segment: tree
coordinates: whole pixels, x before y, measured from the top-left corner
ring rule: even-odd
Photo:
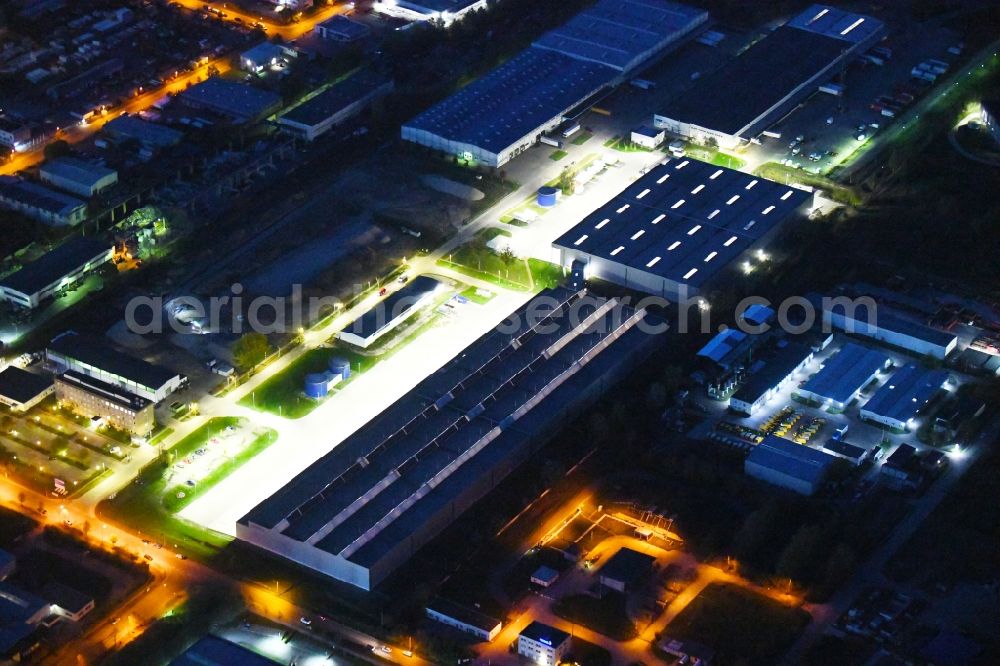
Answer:
[[[561,173],[558,180],[557,186],[565,195],[569,195],[573,193],[575,189],[574,176],[573,171],[571,167],[565,167]]]
[[[777,563],[776,572],[783,577],[798,580],[802,579],[808,572],[821,536],[821,529],[815,525],[805,525],[795,533],[783,551]]]
[[[509,278],[509,266],[516,261],[517,257],[508,245],[499,254],[500,261],[504,264],[506,270],[506,274]]]
[[[243,334],[233,345],[232,350],[234,361],[241,370],[249,370],[261,362],[271,350],[270,343],[264,334],[253,332]]]
[[[64,140],[60,139],[49,143],[44,148],[43,153],[46,160],[49,160],[68,155],[70,152],[70,145]]]

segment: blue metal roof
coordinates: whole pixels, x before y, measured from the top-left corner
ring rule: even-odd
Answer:
[[[930,370],[913,363],[911,363],[894,373],[864,406],[863,411],[905,422],[916,415],[941,388],[948,377],[948,372],[940,370]]]
[[[714,336],[696,355],[711,359],[712,361],[719,362],[742,342],[747,338],[747,334],[737,329],[730,328],[723,331]]]
[[[836,458],[831,455],[790,441],[774,435],[768,435],[763,441],[752,449],[747,462],[771,469],[792,477],[814,484],[821,481],[828,467]]]
[[[432,133],[454,141],[472,144],[493,152],[499,152],[543,125],[611,82],[616,73],[611,69],[598,64],[581,61],[553,51],[530,48],[411,120],[406,126]]]
[[[889,357],[878,351],[847,342],[842,349],[827,360],[823,368],[803,385],[803,390],[839,403],[846,403],[879,370],[887,365]]]
[[[883,22],[871,17],[843,10],[827,5],[814,4],[810,7],[788,22],[787,26],[822,35],[851,43],[861,43],[885,28]]]

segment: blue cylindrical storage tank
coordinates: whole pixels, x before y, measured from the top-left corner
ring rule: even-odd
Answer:
[[[335,357],[330,360],[329,366],[332,373],[336,375],[339,374],[342,381],[347,380],[350,376],[351,369],[349,360],[339,357]]]
[[[326,397],[329,391],[329,379],[326,373],[314,373],[306,376],[305,381],[305,392],[308,397],[315,399],[320,399]]]
[[[538,189],[537,196],[537,204],[542,207],[551,207],[556,205],[559,194],[559,189],[548,186],[543,186]]]

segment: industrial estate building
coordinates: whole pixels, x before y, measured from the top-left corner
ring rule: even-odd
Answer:
[[[371,7],[376,11],[391,16],[407,20],[440,22],[446,25],[463,18],[470,12],[487,7],[490,0],[384,0],[375,4]]]
[[[804,445],[800,445],[775,435],[768,435],[761,443],[754,447],[744,464],[744,472],[750,476],[804,495],[812,495],[820,488],[835,457]]]
[[[68,371],[55,378],[55,391],[58,401],[63,405],[84,416],[91,418],[97,417],[116,429],[137,436],[144,437],[151,433],[155,425],[154,404],[147,399],[133,394],[118,387],[75,371]]]
[[[316,25],[314,31],[322,38],[336,41],[347,42],[355,41],[368,36],[371,32],[370,28],[366,25],[339,14]]]
[[[601,584],[610,589],[623,593],[631,591],[650,574],[655,563],[655,558],[649,555],[623,546],[601,568],[599,572],[599,580]]]
[[[426,615],[433,620],[474,636],[483,641],[492,641],[500,632],[503,624],[498,620],[476,610],[465,607],[445,599],[437,599],[426,607]]]
[[[74,158],[62,157],[44,163],[39,170],[40,179],[45,183],[79,196],[89,198],[114,185],[118,182],[118,174],[116,170]]]
[[[863,306],[848,308],[844,305],[835,303],[831,300],[825,302],[823,312],[824,322],[848,333],[867,337],[922,356],[928,356],[941,360],[945,359],[958,345],[958,336],[907,319],[886,307],[869,308]]]
[[[914,419],[921,411],[942,389],[949,377],[946,371],[926,369],[916,364],[911,363],[897,371],[876,392],[860,411],[861,418],[884,425],[899,431],[908,430]]]
[[[339,339],[358,347],[367,348],[383,335],[400,325],[423,306],[430,302],[435,292],[442,286],[441,282],[430,276],[420,275],[405,286],[378,303],[343,329],[337,335]]]
[[[207,110],[227,117],[235,122],[247,122],[263,118],[277,112],[281,105],[281,97],[275,93],[218,77],[212,77],[187,89],[178,95],[181,102],[190,108]]]
[[[862,389],[890,366],[890,358],[881,352],[852,343],[847,343],[841,349],[826,360],[821,370],[796,391],[802,399],[815,402],[842,411],[858,396]]]
[[[54,389],[52,381],[50,377],[34,373],[12,366],[8,366],[0,372],[0,403],[8,407],[14,412],[25,412],[53,393]]]
[[[404,125],[402,139],[498,168],[536,143],[544,133],[586,110],[600,92],[618,84],[645,62],[690,34],[709,20],[707,12],[663,0],[599,0],[594,6],[576,16],[563,26],[547,33],[522,53]]]
[[[265,41],[240,54],[240,68],[245,71],[257,74],[270,67],[284,63],[297,56],[297,52],[293,49],[276,43]]]
[[[386,96],[393,90],[393,82],[368,70],[362,70],[305,99],[302,103],[281,114],[277,122],[284,130],[310,141],[324,134],[334,127],[359,114],[376,100]]]
[[[885,34],[885,25],[876,19],[824,5],[813,5],[801,14],[763,38],[722,67],[698,79],[689,90],[673,99],[664,110],[653,117],[655,126],[687,139],[702,143],[713,140],[721,147],[731,149],[755,137],[785,115],[797,104],[842,71],[851,61],[881,40]]]
[[[517,647],[518,655],[525,657],[533,663],[543,666],[554,666],[562,662],[562,658],[570,649],[572,642],[572,638],[570,634],[554,627],[534,620],[522,630],[518,636]]]
[[[103,131],[110,137],[117,140],[131,140],[138,141],[145,149],[156,150],[176,145],[183,139],[183,133],[160,124],[147,121],[135,115],[122,115],[109,122],[104,126]]]
[[[106,264],[112,257],[113,249],[109,243],[90,237],[76,236],[37,259],[28,263],[15,272],[0,279],[0,300],[19,308],[33,309],[63,289],[75,283],[87,274]]]
[[[20,212],[29,217],[51,226],[70,226],[78,224],[87,218],[87,205],[84,201],[32,182],[13,177],[0,176],[0,206]]]
[[[788,386],[793,376],[804,368],[813,358],[814,354],[812,348],[802,343],[790,342],[778,348],[771,357],[761,362],[762,366],[754,371],[750,376],[730,398],[730,409],[748,416],[753,416],[775,395]]]
[[[675,299],[694,296],[710,281],[752,249],[759,249],[772,239],[785,221],[811,205],[813,197],[810,193],[737,171],[694,160],[678,159],[667,161],[651,170],[554,242],[563,266],[585,265],[585,274],[647,293]]]
[[[93,339],[70,332],[61,334],[52,340],[46,348],[46,358],[59,372],[73,371],[98,380],[155,403],[160,402],[186,384],[186,377],[165,368],[153,365],[143,360],[115,351]]]
[[[237,522],[236,537],[334,578],[370,591],[530,456],[546,434],[564,418],[597,397],[650,351],[657,339],[646,311],[631,309],[615,299],[603,299],[561,288],[546,291],[507,318],[512,326],[491,330],[259,505]]]

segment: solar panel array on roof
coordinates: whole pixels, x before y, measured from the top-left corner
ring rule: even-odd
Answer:
[[[785,219],[812,199],[809,193],[737,171],[694,160],[673,160],[656,167],[554,242],[554,246],[601,258],[679,283],[696,287],[703,284]]]

